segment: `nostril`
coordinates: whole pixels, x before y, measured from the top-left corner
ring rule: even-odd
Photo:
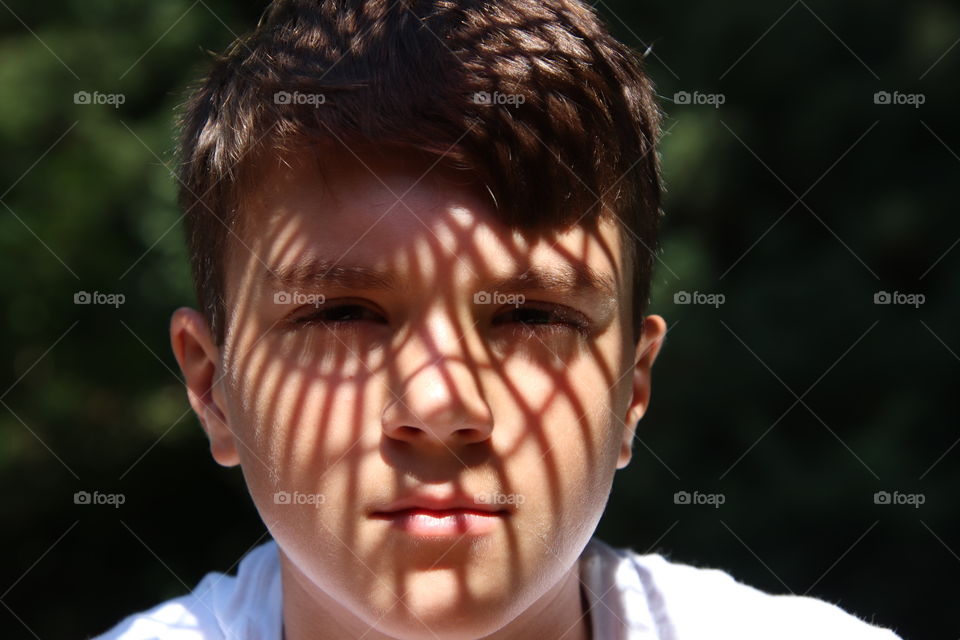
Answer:
[[[407,425],[394,427],[390,432],[391,437],[395,439],[409,442],[420,441],[428,439],[430,435],[428,431],[424,429]],[[463,427],[452,430],[449,436],[451,440],[463,443],[471,443],[481,441],[487,437],[484,430],[471,427]]]
[[[469,443],[478,442],[487,438],[487,436],[483,430],[474,428],[462,428],[455,431],[455,436],[461,441]]]
[[[406,439],[416,438],[421,435],[421,430],[415,427],[409,426],[401,426],[396,429],[395,435],[399,437]]]

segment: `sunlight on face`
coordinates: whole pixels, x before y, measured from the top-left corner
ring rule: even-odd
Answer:
[[[270,166],[244,214],[250,222],[230,249],[226,306],[229,320],[223,352],[227,414],[253,500],[282,550],[284,570],[303,591],[296,597],[339,603],[364,624],[398,637],[476,637],[496,630],[524,611],[569,572],[601,517],[618,462],[631,389],[630,278],[623,269],[618,228],[611,221],[537,237],[511,231],[497,222],[489,205],[453,173],[402,157],[345,154],[319,171],[315,160],[303,154]],[[456,516],[438,518],[409,507],[457,507]]]

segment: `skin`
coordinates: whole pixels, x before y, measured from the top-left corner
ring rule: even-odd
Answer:
[[[616,470],[629,464],[634,428],[649,404],[651,371],[666,329],[662,317],[646,316],[641,339],[634,345],[630,328],[631,271],[621,251],[620,228],[609,220],[536,236],[512,231],[496,221],[489,199],[460,175],[408,154],[344,151],[320,171],[315,157],[302,152],[263,162],[260,185],[244,205],[245,228],[230,240],[225,290],[228,321],[223,344],[216,345],[200,312],[178,308],[171,321],[171,344],[187,383],[189,399],[209,438],[213,458],[223,466],[240,466],[255,504],[280,549],[285,638],[446,639],[590,638],[576,562],[602,515]],[[413,491],[452,492],[514,497],[490,534],[437,541],[415,539],[370,515]],[[610,292],[557,290],[534,283],[521,304],[475,304],[476,292],[496,290],[493,281],[533,270],[554,271],[589,267],[612,285]],[[320,260],[375,269],[397,278],[398,290],[379,290],[366,283],[332,283],[321,274],[294,282],[277,280],[293,266]],[[316,497],[308,504],[278,503],[275,495],[282,491]],[[283,291],[316,297],[287,304],[274,296]]]

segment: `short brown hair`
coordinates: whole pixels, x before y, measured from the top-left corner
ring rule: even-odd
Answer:
[[[556,228],[595,221],[606,206],[618,217],[634,276],[633,326],[636,341],[649,296],[662,189],[656,147],[661,121],[652,86],[639,55],[610,35],[590,6],[575,0],[278,0],[270,5],[253,32],[234,41],[192,93],[181,116],[179,180],[192,273],[200,306],[219,345],[225,329],[224,278],[228,230],[236,227],[243,193],[251,188],[250,163],[257,154],[300,144],[337,140],[405,148],[442,156],[445,162],[469,171],[484,183],[500,220],[521,231]],[[315,96],[306,101],[290,96]]]

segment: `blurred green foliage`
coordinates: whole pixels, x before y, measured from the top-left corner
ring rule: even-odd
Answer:
[[[960,570],[960,536],[951,498],[959,482],[955,398],[960,368],[957,301],[960,227],[955,192],[960,166],[956,82],[960,68],[960,7],[946,0],[913,2],[645,3],[605,0],[596,3],[615,33],[646,56],[667,113],[662,151],[668,198],[652,311],[665,316],[671,329],[656,370],[652,407],[641,425],[632,466],[621,472],[598,535],[614,544],[659,550],[678,560],[727,569],[740,579],[769,591],[816,594],[910,637],[957,637],[960,624],[949,612]],[[263,7],[223,1],[133,3],[69,0],[36,3],[9,0],[0,3],[0,281],[3,373],[0,388],[0,477],[4,518],[3,637],[85,637],[103,630],[124,615],[189,590],[208,570],[226,570],[265,534],[237,471],[217,468],[188,406],[167,341],[167,320],[175,306],[193,303],[172,176],[173,111],[214,52],[255,23]],[[120,509],[75,506],[74,491],[122,491],[128,500]],[[127,302],[118,308],[74,305],[76,291],[123,293]],[[674,504],[676,491],[725,494],[722,508]],[[921,307],[873,304],[876,291],[924,294]],[[874,504],[876,491],[924,494],[922,507]],[[724,294],[719,307],[674,304],[681,291]],[[924,95],[922,106],[875,104],[877,91]],[[723,94],[723,105],[674,104],[676,93]],[[81,91],[124,95],[123,105],[75,103]]]

